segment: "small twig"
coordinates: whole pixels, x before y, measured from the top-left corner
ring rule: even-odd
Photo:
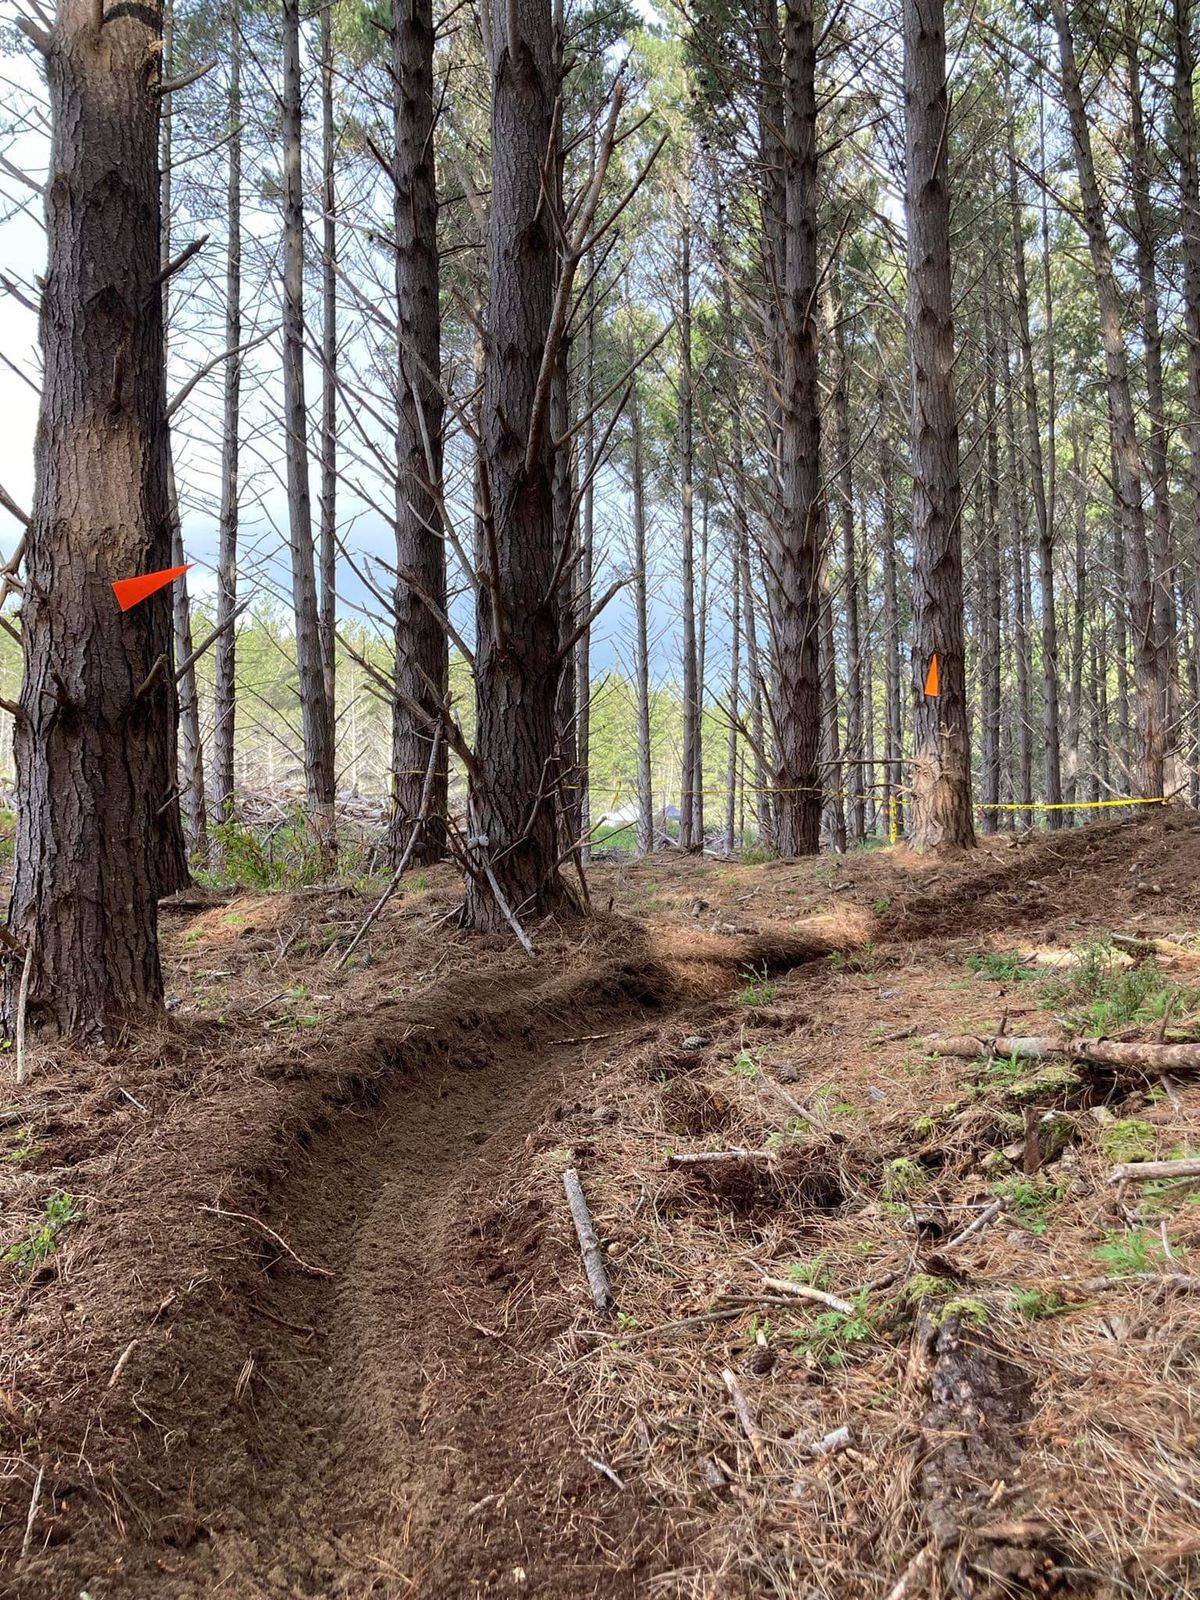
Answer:
[[[729,1393],[739,1422],[748,1440],[758,1466],[765,1470],[766,1464],[764,1439],[751,1410],[748,1400],[736,1376],[731,1369],[725,1367],[722,1371],[722,1378]]]
[[[184,659],[175,672],[175,682],[179,683],[191,668],[234,623],[252,603],[255,596],[251,595],[238,604],[221,623],[214,627],[201,643]]]
[[[942,1252],[955,1248],[973,1236],[981,1232],[1000,1216],[1004,1208],[1003,1201],[997,1200],[989,1205],[973,1219],[970,1223],[943,1245],[939,1247]]]
[[[107,1385],[109,1390],[115,1387],[140,1341],[136,1337],[128,1343],[117,1362]]]
[[[612,1037],[612,1032],[594,1034],[555,1039],[548,1042],[552,1046],[562,1046],[596,1042]]]
[[[28,1556],[32,1543],[35,1522],[41,1495],[45,1471],[45,1466],[39,1468],[31,1497],[20,1555],[22,1561]]]
[[[182,74],[162,80],[157,87],[158,96],[164,96],[184,88],[197,81],[218,65],[216,57]]]
[[[154,281],[154,287],[160,287],[181,270],[202,250],[209,240],[209,235],[206,234],[192,241],[174,258],[164,266]]]
[[[596,1308],[604,1314],[613,1310],[614,1300],[600,1244],[590,1215],[577,1171],[572,1167],[566,1169],[563,1176],[564,1187],[575,1226],[586,1273]]]
[[[849,1447],[852,1442],[851,1428],[847,1425],[843,1425],[811,1443],[807,1448],[810,1454],[817,1456],[824,1456],[836,1453]]]
[[[821,1303],[833,1310],[846,1315],[853,1315],[857,1308],[851,1303],[834,1295],[821,1290],[812,1285],[779,1278],[764,1274],[762,1280],[763,1286],[781,1294],[814,1301]]]
[[[611,1481],[618,1490],[623,1490],[626,1486],[614,1470],[598,1458],[584,1457],[588,1464],[601,1474]]]
[[[127,1090],[118,1085],[118,1092],[139,1110],[148,1115],[148,1108]]]
[[[692,1166],[715,1164],[738,1160],[748,1160],[768,1154],[739,1147],[732,1147],[727,1150],[686,1153],[674,1153],[667,1156],[665,1164],[670,1171]]]
[[[242,1220],[260,1229],[272,1239],[306,1272],[312,1275],[330,1278],[336,1275],[329,1269],[307,1263],[294,1251],[278,1233],[252,1215],[211,1206],[201,1205],[198,1210],[222,1217]]]

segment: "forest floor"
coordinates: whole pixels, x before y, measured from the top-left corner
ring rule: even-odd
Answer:
[[[0,1097],[0,1387],[0,1596],[34,1600],[305,1596],[403,1599],[813,1596],[850,1600],[965,1594],[1200,1595],[1200,1311],[1198,1183],[1111,1183],[1116,1162],[1200,1153],[1200,1080],[938,1054],[926,1035],[1054,1031],[1200,1039],[1200,952],[1138,961],[1105,942],[1112,930],[1200,945],[1200,820],[1174,813],[1065,833],[990,840],[971,858],[928,862],[899,849],[759,867],[677,857],[592,868],[590,921],[533,929],[539,956],[452,928],[459,887],[449,867],[414,876],[371,931],[368,960],[334,969],[373,898],[356,890],[192,895],[163,911],[171,1010],[161,1031],[89,1059],[41,1050],[27,1084]],[[594,1308],[564,1192],[565,1169],[577,1169],[605,1250],[616,1311]]]

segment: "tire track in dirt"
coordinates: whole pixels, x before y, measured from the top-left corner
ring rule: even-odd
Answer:
[[[629,1578],[580,1537],[582,1524],[569,1517],[545,1523],[560,1496],[555,1478],[570,1431],[527,1352],[515,1347],[505,1331],[474,1321],[465,1305],[478,1272],[479,1216],[488,1209],[489,1189],[581,1067],[568,1051],[514,1053],[482,1070],[443,1069],[399,1085],[374,1115],[377,1133],[362,1150],[353,1136],[339,1135],[272,1213],[302,1256],[334,1265],[338,1277],[326,1287],[286,1272],[262,1303],[279,1319],[320,1330],[308,1344],[282,1331],[269,1357],[305,1414],[276,1483],[268,1482],[226,1566],[217,1548],[218,1580],[266,1574],[262,1593],[440,1595],[508,1593],[569,1595],[633,1593]],[[620,1540],[628,1551],[641,1543],[626,1525]],[[525,1241],[533,1266],[537,1231]]]

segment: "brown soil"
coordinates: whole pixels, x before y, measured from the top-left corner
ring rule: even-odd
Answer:
[[[29,1235],[49,1195],[72,1194],[82,1213],[32,1273],[0,1267],[0,1596],[31,1600],[286,1596],[390,1597],[883,1596],[934,1540],[914,1595],[969,1580],[979,1593],[1200,1594],[1191,1517],[1200,1319],[1183,1294],[1162,1303],[1143,1283],[1030,1325],[1006,1308],[1000,1286],[1060,1287],[1100,1271],[1090,1251],[1122,1219],[1084,1094],[1065,1107],[1074,1131],[1052,1240],[1003,1223],[941,1261],[936,1248],[991,1192],[984,1159],[1011,1141],[1014,1111],[1001,1093],[963,1097],[979,1066],[922,1057],[919,1034],[994,1028],[1001,1013],[1042,1017],[1034,987],[967,973],[966,951],[1076,943],[1101,926],[1187,937],[1200,926],[1200,827],[1174,815],[1032,839],[941,864],[890,851],[812,863],[742,867],[676,858],[593,870],[591,923],[535,930],[537,963],[502,940],[464,937],[444,920],[457,888],[448,870],[402,895],[371,936],[372,961],[338,974],[330,957],[361,921],[371,897],[345,893],[192,897],[166,915],[173,1010],[163,1031],[95,1060],[44,1052],[25,1091],[3,1098],[0,1247]],[[953,1278],[967,1309],[922,1331],[899,1299],[843,1365],[813,1358],[813,1307],[762,1306],[754,1270],[815,1258],[838,1295],[886,1274]],[[561,1182],[565,1164],[579,1168],[610,1262],[619,1316],[606,1323],[589,1301]],[[1179,1107],[1123,1090],[1111,1114],[1144,1120],[1163,1154],[1200,1129],[1200,1096],[1184,1084]],[[719,1374],[735,1366],[767,1437],[759,1460],[740,1429]],[[917,1233],[882,1199],[898,1158],[926,1173],[910,1202]],[[768,1154],[707,1169],[665,1170],[669,1152],[739,1147]],[[1180,1252],[1200,1233],[1200,1211],[1182,1195],[1169,1227]],[[960,1351],[974,1382],[1008,1397],[970,1409],[951,1363]],[[805,1445],[847,1421],[854,1448],[818,1461]],[[27,1554],[19,1560],[38,1469],[44,1473]],[[804,1134],[768,1078],[810,1113]]]

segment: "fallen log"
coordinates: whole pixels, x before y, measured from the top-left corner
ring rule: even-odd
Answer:
[[[1164,1043],[1055,1035],[1022,1037],[1010,1036],[986,1037],[933,1035],[924,1041],[928,1053],[967,1059],[1005,1058],[1039,1060],[1049,1056],[1062,1056],[1096,1065],[1139,1068],[1151,1073],[1200,1073],[1200,1042]]]

